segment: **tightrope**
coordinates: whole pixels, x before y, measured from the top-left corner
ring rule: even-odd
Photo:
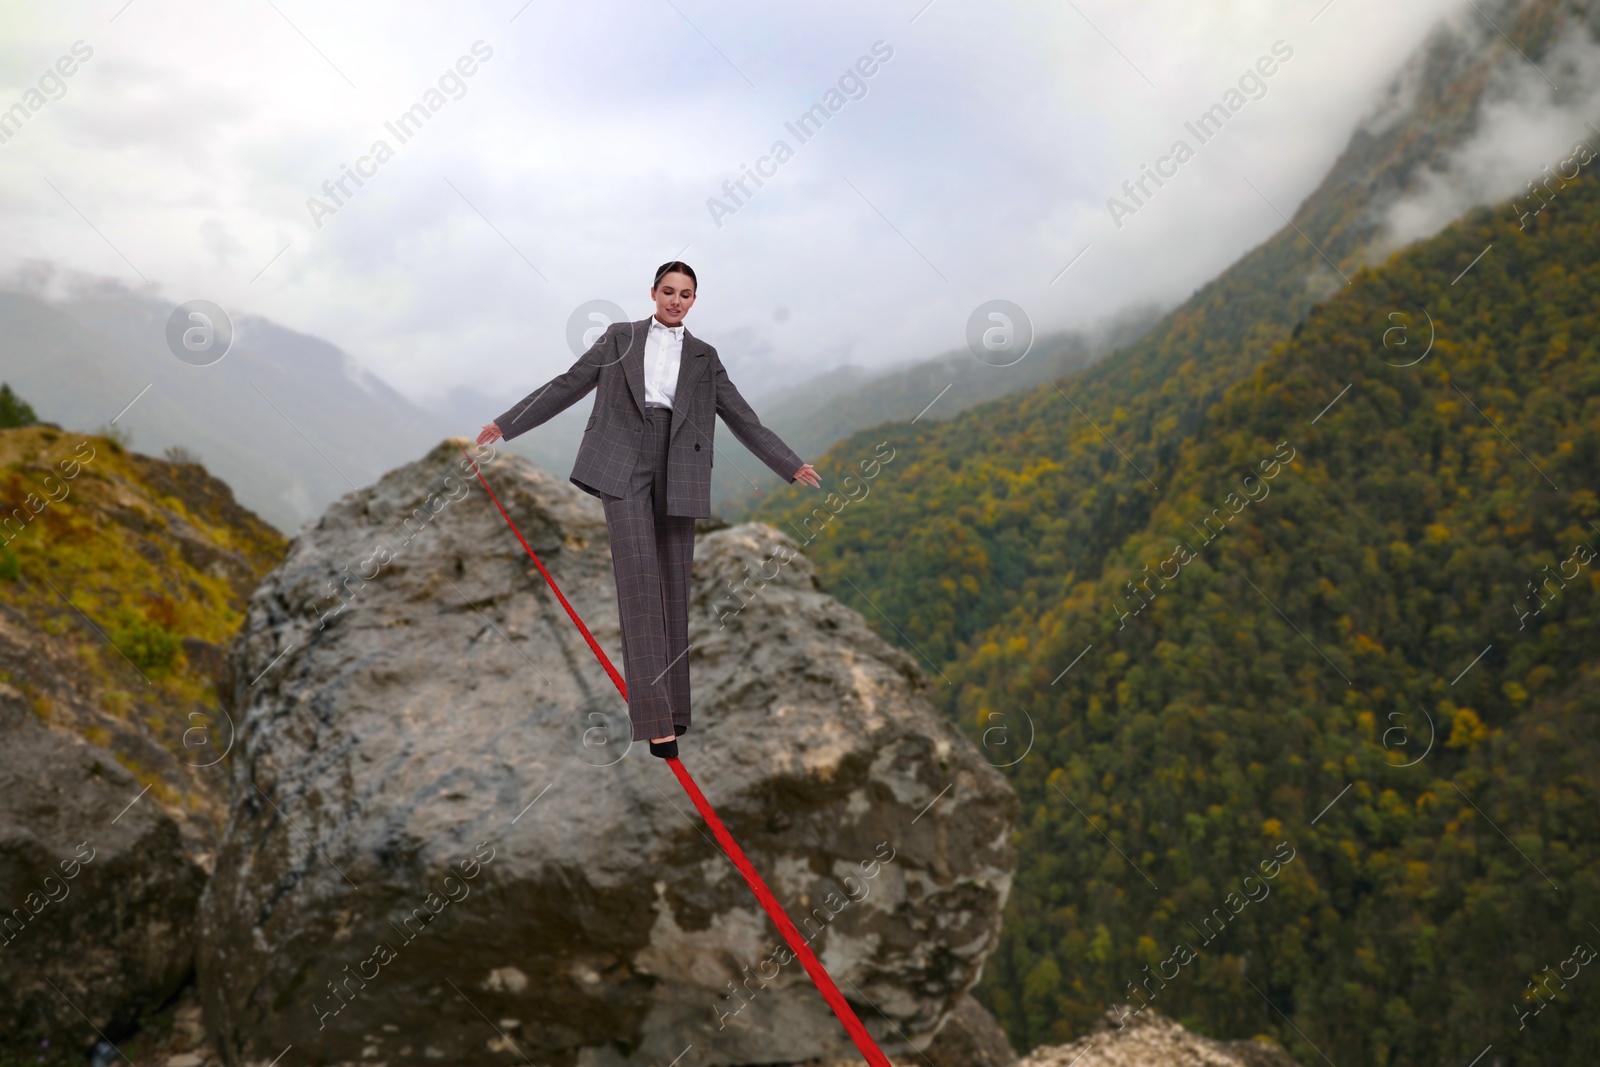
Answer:
[[[727,855],[744,878],[747,884],[871,1067],[893,1067],[890,1063],[790,919],[786,912],[752,865],[679,759],[670,757],[666,762]],[[479,481],[611,679],[626,703],[627,689],[623,679],[518,529],[466,449],[460,449],[471,465]]]

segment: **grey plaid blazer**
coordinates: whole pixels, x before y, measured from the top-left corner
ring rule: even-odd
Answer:
[[[494,420],[507,441],[540,425],[596,389],[596,397],[571,476],[571,482],[594,495],[625,496],[645,427],[644,351],[649,318],[629,323],[613,323],[570,369],[539,388]],[[719,414],[737,439],[785,481],[791,482],[804,461],[761,421],[730,380],[713,347],[689,333],[685,327],[670,431],[667,514],[700,517],[710,516],[709,494],[715,419]]]

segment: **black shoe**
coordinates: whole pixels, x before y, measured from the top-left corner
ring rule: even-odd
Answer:
[[[676,739],[662,743],[649,742],[649,751],[652,756],[667,759],[678,759],[678,747]]]
[[[683,725],[674,724],[674,732],[676,736],[681,736],[687,731],[688,727]]]

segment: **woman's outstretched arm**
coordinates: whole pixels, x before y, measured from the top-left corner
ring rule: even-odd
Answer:
[[[567,371],[535,390],[517,404],[484,427],[478,438],[478,444],[487,444],[500,437],[509,440],[544,423],[579,400],[597,385],[600,368],[617,361],[615,330],[614,323]]]
[[[717,413],[739,441],[773,471],[788,482],[799,480],[814,487],[820,487],[820,479],[812,466],[804,461],[774,432],[762,424],[758,416],[734,385],[718,359],[715,366],[715,392]]]

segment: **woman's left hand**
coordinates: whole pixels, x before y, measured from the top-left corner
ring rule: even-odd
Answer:
[[[820,488],[820,477],[811,464],[805,463],[795,472],[794,479],[816,488]]]

